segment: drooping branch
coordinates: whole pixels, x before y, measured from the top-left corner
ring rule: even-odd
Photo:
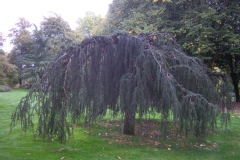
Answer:
[[[209,71],[198,58],[190,57],[183,53],[171,35],[165,33],[153,34],[144,33],[140,35],[129,35],[125,33],[117,33],[110,36],[96,36],[83,40],[82,43],[71,46],[66,52],[59,54],[49,67],[42,79],[35,84],[26,97],[23,98],[13,114],[11,127],[13,128],[19,119],[25,132],[30,126],[32,131],[36,132],[45,139],[57,138],[62,141],[66,140],[72,134],[70,128],[71,124],[84,120],[84,125],[91,125],[98,117],[102,117],[106,114],[107,110],[111,110],[114,116],[120,113],[125,115],[124,125],[124,134],[134,134],[135,116],[137,114],[142,118],[151,112],[161,115],[161,127],[164,134],[167,130],[167,123],[170,113],[173,113],[176,126],[181,133],[187,135],[194,135],[204,138],[209,128],[214,129],[218,113],[225,110],[229,106],[224,102],[229,102],[229,93],[227,81],[223,81],[223,77],[219,80],[219,76],[209,77]],[[33,114],[37,114],[38,120],[37,129],[34,128],[33,118]],[[227,101],[222,100],[227,97]]]

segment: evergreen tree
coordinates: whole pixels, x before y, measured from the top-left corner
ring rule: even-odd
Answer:
[[[240,34],[240,2],[237,0],[174,0],[126,0],[120,1],[114,0],[110,7],[108,15],[109,30],[113,33],[117,30],[125,31],[130,33],[153,32],[165,32],[172,33],[187,54],[192,56],[196,56],[202,59],[207,66],[212,68],[216,67],[224,71],[228,72],[232,80],[236,97],[236,101],[240,101],[238,85],[240,79],[239,64],[240,42],[239,44]]]
[[[22,17],[23,18],[19,18],[18,22],[15,24],[14,28],[10,29],[10,34],[8,35],[11,39],[11,44],[12,42],[13,47],[9,55],[10,61],[11,63],[16,65],[18,68],[19,74],[18,76],[20,84],[22,84],[22,81],[27,82],[27,81],[32,82],[33,82],[35,78],[34,77],[35,73],[33,72],[28,72],[32,70],[30,68],[34,63],[35,62],[31,59],[34,45],[34,39],[33,41],[31,30],[32,24],[24,18]]]
[[[67,22],[62,19],[60,15],[55,14],[44,18],[40,25],[40,29],[37,28],[36,25],[32,24],[23,18],[20,18],[18,23],[16,23],[16,28],[9,30],[13,33],[8,34],[12,38],[12,42],[14,46],[11,52],[11,62],[17,65],[20,71],[20,75],[19,76],[21,85],[22,83],[30,84],[35,83],[37,79],[41,78],[47,66],[60,51],[61,53],[72,40],[71,37],[71,30]],[[33,31],[30,30],[34,27]]]
[[[135,117],[137,114],[141,120],[149,114],[159,114],[161,118],[161,134],[166,136],[168,132],[168,122],[172,113],[176,127],[176,132],[188,136],[194,135],[201,138],[205,138],[209,129],[214,129],[216,125],[216,121],[219,113],[223,113],[222,122],[226,122],[229,117],[229,111],[231,108],[231,100],[227,78],[223,73],[212,72],[206,68],[200,59],[188,56],[182,52],[180,48],[171,35],[165,33],[157,34],[141,34],[138,36],[129,35],[125,33],[117,33],[110,36],[95,36],[83,40],[80,44],[74,45],[56,57],[43,76],[31,89],[27,96],[23,98],[12,115],[12,120],[11,127],[13,129],[19,119],[21,126],[25,132],[29,129],[33,132],[42,136],[43,140],[57,138],[61,141],[66,140],[72,133],[73,124],[83,119],[85,125],[91,125],[97,118],[106,115],[107,110],[111,110],[113,116],[121,113],[124,117],[124,124],[123,133],[133,135],[135,132]],[[37,127],[34,128],[33,117],[37,113],[38,120]]]
[[[16,62],[22,64],[21,73],[20,78],[29,84],[33,84],[34,83],[39,79],[41,78],[44,73],[46,68],[51,61],[53,60],[56,55],[50,50],[50,41],[48,37],[44,35],[42,30],[38,30],[36,26],[35,25],[35,29],[32,34],[33,44],[32,50],[30,54],[24,54],[20,56],[19,55],[15,61]]]

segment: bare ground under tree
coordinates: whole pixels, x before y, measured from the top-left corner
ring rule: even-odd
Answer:
[[[235,105],[234,112],[236,113],[240,113],[240,102],[236,102]]]

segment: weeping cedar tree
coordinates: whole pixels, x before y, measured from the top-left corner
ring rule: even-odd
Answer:
[[[208,131],[216,127],[217,116],[222,115],[222,122],[227,122],[231,108],[231,100],[227,78],[223,73],[212,72],[206,68],[200,59],[194,57],[190,57],[183,53],[171,35],[165,33],[153,34],[145,33],[138,35],[129,35],[125,33],[117,33],[110,36],[96,36],[85,39],[79,44],[72,45],[63,53],[59,54],[51,64],[42,78],[34,85],[26,96],[21,101],[12,115],[11,130],[20,120],[23,131],[31,130],[34,133],[42,136],[43,140],[57,138],[61,141],[65,141],[72,133],[73,124],[83,120],[85,125],[91,125],[98,117],[102,117],[106,114],[107,110],[111,111],[113,116],[121,113],[124,117],[124,121],[123,134],[134,134],[135,118],[136,114],[141,119],[150,114],[159,114],[161,118],[161,134],[167,134],[168,128],[167,122],[173,118],[177,134],[181,134],[186,136],[193,135],[204,139]],[[38,120],[37,127],[34,127],[33,118],[36,113]]]

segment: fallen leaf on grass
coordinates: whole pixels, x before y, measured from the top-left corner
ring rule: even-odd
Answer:
[[[203,144],[200,144],[200,147],[205,147],[207,145]]]
[[[65,149],[63,148],[62,148],[57,151],[60,152]]]
[[[160,144],[160,143],[156,141],[154,142],[156,147],[157,146]]]
[[[121,158],[122,157],[118,156],[118,159],[121,160]]]
[[[171,150],[171,148],[168,148],[168,150]]]
[[[209,145],[212,147],[216,147],[216,144],[214,143]]]

